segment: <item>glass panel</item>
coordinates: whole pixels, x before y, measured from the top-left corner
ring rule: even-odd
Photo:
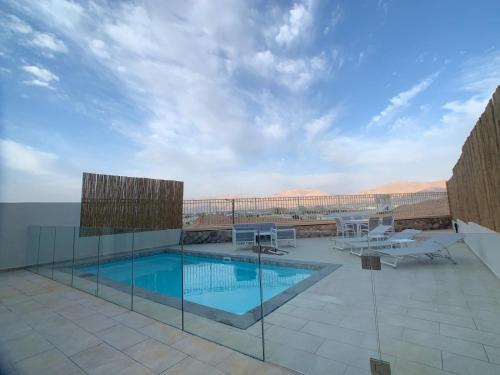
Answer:
[[[255,244],[256,235],[254,231],[257,227],[245,228],[243,237],[235,238],[234,243],[224,243],[183,246],[183,271],[184,327],[186,331],[208,339],[256,358],[263,359],[260,274],[259,249]]]
[[[29,226],[28,229],[27,236],[26,259],[26,263],[29,267],[26,268],[33,272],[37,272],[37,262],[39,245],[41,226]]]
[[[182,285],[182,279],[181,254],[179,245],[180,237],[180,230],[170,230],[142,231],[136,231],[134,235],[133,258],[133,310],[175,327],[182,328]]]
[[[262,243],[262,280],[263,295],[265,354],[266,360],[302,373],[335,374],[370,373],[369,358],[376,355],[376,335],[373,309],[370,271],[362,270],[360,257],[350,253],[352,237],[343,237],[341,232],[333,240],[338,241],[332,249],[332,238],[316,237],[317,233],[307,227],[298,227],[308,238],[297,239],[298,228],[282,223],[272,229],[272,240],[270,245]],[[326,224],[335,237],[338,230],[331,224]]]
[[[74,227],[60,227],[55,228],[56,233],[55,238],[54,256],[53,273],[53,278],[58,281],[67,285],[71,285],[72,279],[73,251],[74,239],[76,231]]]
[[[92,294],[97,294],[98,255],[100,246],[100,234],[102,230],[101,228],[77,227],[75,235],[73,273],[73,285],[74,287]]]
[[[37,273],[47,277],[52,278],[52,270],[54,251],[54,247],[56,232],[55,227],[41,227],[40,236],[39,247],[37,257]]]
[[[100,241],[99,254],[98,296],[122,306],[130,309],[132,304],[132,248],[134,239],[134,235],[133,231],[110,229],[103,229]]]
[[[425,231],[419,237],[417,243],[401,249],[397,265],[393,256],[386,255],[383,259],[394,266],[386,266],[376,274],[376,291],[380,333],[381,351],[390,361],[392,373],[400,374],[413,373],[426,373],[431,369],[444,370],[451,373],[500,373],[500,367],[498,363],[500,339],[500,234],[472,224],[460,223],[457,229],[462,233],[456,234],[451,231]]]

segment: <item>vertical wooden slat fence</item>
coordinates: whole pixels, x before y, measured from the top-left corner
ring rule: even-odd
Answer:
[[[112,230],[125,231],[129,229],[165,229],[182,228],[182,222],[183,182],[166,180],[84,173],[82,184],[81,213],[80,224],[81,228],[108,228]]]
[[[467,222],[474,222],[490,229],[500,232],[500,85],[496,90],[462,148],[462,154],[453,169],[453,174],[447,184],[449,203],[452,217]]]

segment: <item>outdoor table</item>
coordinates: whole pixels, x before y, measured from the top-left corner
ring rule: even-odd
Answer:
[[[254,232],[255,240],[256,243],[260,244],[264,242],[271,242],[271,238],[272,232],[266,232],[263,231],[259,232]],[[267,237],[269,237],[269,241],[267,241]]]
[[[356,231],[358,236],[361,236],[361,231],[363,226],[368,226],[369,219],[350,219],[349,220],[345,220],[345,223],[354,225],[356,227]]]

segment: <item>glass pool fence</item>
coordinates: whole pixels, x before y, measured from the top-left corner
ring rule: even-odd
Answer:
[[[281,308],[285,303],[335,269],[335,267],[304,262],[293,262],[275,259],[263,259],[262,254],[269,251],[269,233],[256,233],[248,240],[255,245],[246,246],[244,251],[235,251],[230,244],[191,245],[189,250],[183,246],[183,231],[179,229],[165,230],[135,230],[116,228],[99,228],[56,226],[30,226],[28,230],[28,250],[26,255],[30,265],[28,270],[183,330],[210,340],[262,360],[266,358],[264,316]]]

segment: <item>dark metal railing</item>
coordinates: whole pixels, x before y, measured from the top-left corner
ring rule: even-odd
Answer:
[[[415,193],[379,194],[288,197],[241,198],[227,199],[213,199],[183,200],[183,228],[197,228],[227,226],[237,223],[267,222],[288,223],[312,223],[323,221],[325,215],[350,212],[367,212],[371,214],[392,213],[399,219],[432,217],[449,215],[447,192],[421,192]]]

